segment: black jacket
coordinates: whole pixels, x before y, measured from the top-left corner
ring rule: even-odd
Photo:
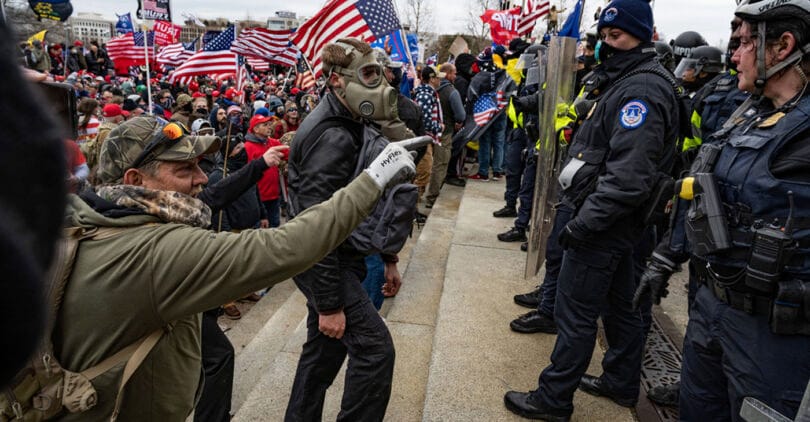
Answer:
[[[291,144],[288,166],[288,183],[291,207],[296,214],[328,199],[338,190],[349,184],[353,178],[363,140],[346,126],[334,126],[314,132],[315,126],[324,119],[335,116],[353,120],[350,111],[339,102],[331,92],[326,94],[318,105],[301,124]],[[353,248],[344,243],[308,270],[294,277],[296,284],[312,298],[312,304],[319,313],[332,313],[340,310],[344,307],[342,270],[347,262],[363,260],[363,256]]]
[[[228,173],[224,180],[232,179],[235,175],[243,178],[254,182],[246,187],[242,185],[237,187],[243,192],[237,198],[225,206],[221,211],[223,215],[221,219],[222,223],[220,228],[220,211],[214,212],[212,216],[212,230],[221,231],[242,230],[255,228],[261,219],[267,219],[266,210],[260,200],[256,183],[268,166],[263,159],[254,160],[246,164],[247,158],[246,153],[243,149],[236,157],[229,157],[227,165]],[[209,183],[215,185],[223,179],[223,170],[225,166],[224,158],[220,155],[215,168],[209,175]],[[247,175],[242,175],[237,172],[244,168],[248,168]],[[259,161],[260,165],[252,164]]]
[[[215,182],[209,179],[209,183],[205,189],[198,195],[198,199],[210,207],[215,218],[218,217],[218,211],[227,207],[234,201],[238,200],[243,193],[252,188],[255,188],[256,184],[268,167],[263,159],[257,159],[250,162],[237,171],[231,173],[225,178]]]
[[[576,133],[568,151],[569,166],[575,160],[584,161],[584,165],[575,173],[570,187],[562,192],[563,201],[578,210],[574,219],[569,226],[578,236],[602,247],[630,248],[638,239],[643,228],[641,215],[660,171],[666,171],[674,159],[679,117],[678,103],[672,87],[667,80],[655,74],[643,73],[618,80],[633,70],[644,67],[662,67],[655,62],[655,52],[651,44],[644,44],[634,49],[618,53],[607,60],[599,71],[604,73],[606,83],[598,96],[595,108],[589,113]]]

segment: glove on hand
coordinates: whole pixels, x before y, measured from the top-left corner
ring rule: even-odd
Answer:
[[[587,236],[579,227],[581,226],[574,221],[570,221],[560,233],[558,239],[559,244],[566,250],[571,247],[583,244]]]
[[[637,310],[641,303],[651,298],[654,304],[659,305],[662,299],[668,295],[668,282],[672,274],[680,270],[678,265],[666,258],[654,252],[645,270],[641,277],[639,285],[634,294],[632,302],[633,309]]]
[[[364,171],[372,177],[381,191],[388,187],[407,181],[414,177],[415,173],[414,157],[404,148],[396,143],[390,143],[385,148],[372,162]]]

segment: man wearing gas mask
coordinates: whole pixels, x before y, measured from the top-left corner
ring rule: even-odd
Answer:
[[[294,277],[294,281],[308,299],[307,340],[303,346],[285,419],[289,421],[321,420],[325,393],[337,374],[347,354],[349,359],[341,410],[337,419],[370,421],[383,420],[390,395],[395,353],[391,336],[361,284],[366,272],[364,256],[345,242],[308,270]],[[397,91],[385,83],[382,65],[378,63],[371,47],[358,39],[348,38],[326,45],[322,51],[323,73],[327,81],[328,92],[299,128],[292,143],[288,171],[291,212],[295,215],[329,198],[353,179],[365,131],[370,121],[391,120],[397,116]]]

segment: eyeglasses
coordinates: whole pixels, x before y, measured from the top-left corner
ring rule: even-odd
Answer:
[[[287,112],[296,112],[299,110],[296,108],[289,108],[288,107]]]
[[[161,127],[158,127],[152,136],[151,140],[146,146],[142,152],[138,155],[129,168],[138,168],[154,160],[157,155],[155,152],[159,147],[164,146],[168,148],[172,146],[185,136],[189,134],[189,130],[181,122],[172,122]]]

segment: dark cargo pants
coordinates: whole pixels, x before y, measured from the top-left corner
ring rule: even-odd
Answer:
[[[598,317],[602,315],[608,347],[602,362],[603,372],[601,377],[606,386],[620,396],[634,399],[638,396],[643,342],[642,318],[639,311],[633,311],[631,302],[635,287],[634,267],[632,251],[603,250],[585,246],[574,246],[565,251],[559,276],[555,310],[555,321],[558,327],[558,335],[551,357],[551,363],[540,375],[539,388],[532,392],[532,399],[550,408],[573,411],[573,396],[590,362],[596,339]]]
[[[288,407],[284,421],[321,421],[325,394],[338,372],[347,354],[349,358],[344,389],[338,421],[383,421],[390,396],[395,356],[393,342],[387,327],[369,299],[361,284],[365,274],[365,261],[361,259],[347,265],[342,269],[346,323],[344,335],[340,340],[328,337],[319,331],[319,315],[312,305],[311,294],[305,289],[301,289],[308,298],[307,339],[303,346]]]

